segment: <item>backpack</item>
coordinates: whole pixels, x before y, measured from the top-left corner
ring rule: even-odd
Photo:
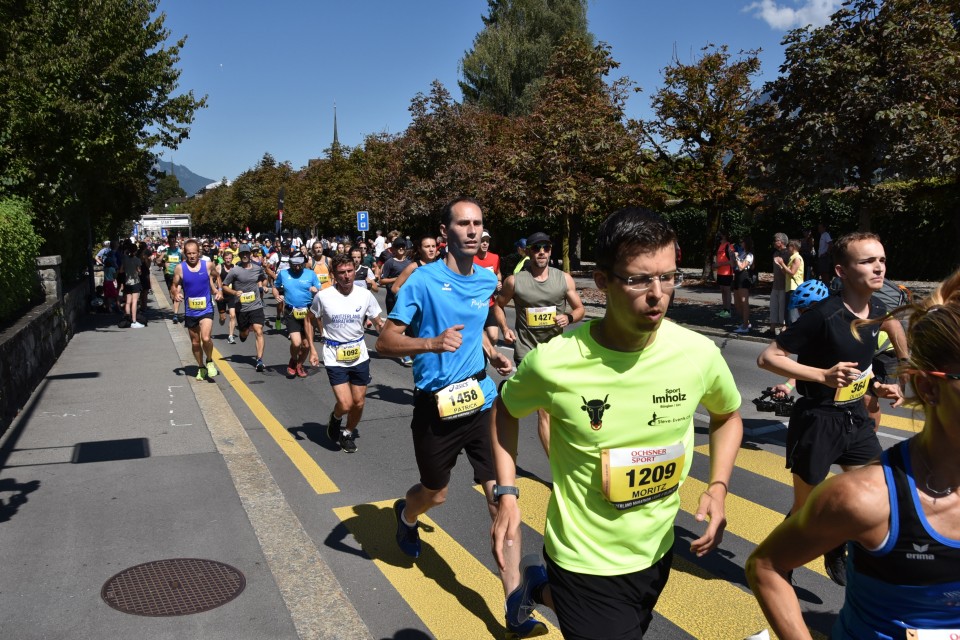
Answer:
[[[881,289],[873,294],[874,298],[882,302],[886,307],[888,311],[892,311],[899,307],[909,304],[912,300],[912,292],[906,287],[895,283],[885,278]]]
[[[889,313],[892,311],[911,302],[913,298],[912,291],[905,286],[897,284],[885,278],[881,289],[873,293],[872,298],[878,300],[883,303]],[[838,277],[834,277],[830,285],[831,293],[840,293],[843,287],[842,280]]]

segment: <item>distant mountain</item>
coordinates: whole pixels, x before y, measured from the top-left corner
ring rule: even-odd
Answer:
[[[218,180],[201,176],[192,172],[186,166],[175,164],[170,161],[165,161],[161,160],[156,163],[155,168],[168,174],[172,174],[176,176],[181,186],[188,196],[192,196],[205,187]]]

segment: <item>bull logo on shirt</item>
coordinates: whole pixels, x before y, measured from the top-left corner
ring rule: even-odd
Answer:
[[[583,404],[581,409],[587,413],[590,419],[590,425],[593,430],[599,430],[602,426],[602,419],[604,411],[610,408],[610,404],[606,404],[609,394],[602,400],[595,399],[588,401],[582,395]]]

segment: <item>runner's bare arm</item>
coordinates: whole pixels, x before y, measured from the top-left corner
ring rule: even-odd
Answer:
[[[748,560],[745,568],[748,581],[767,619],[778,636],[783,640],[810,639],[811,635],[804,622],[796,593],[788,578],[789,571],[808,563],[848,540],[856,540],[871,548],[878,546],[887,533],[890,511],[882,469],[876,465],[866,467],[830,478],[815,489],[800,512],[785,520],[758,546]]]
[[[486,332],[482,332],[483,349],[488,360],[493,365],[500,375],[505,376],[513,372],[513,365],[512,361],[499,351],[490,340]],[[495,304],[495,307],[501,315],[504,312]]]
[[[513,275],[509,275],[503,282],[503,286],[496,296],[496,302],[501,308],[505,308],[513,298],[515,289],[514,284],[515,280]]]
[[[557,317],[556,322],[558,326],[565,327],[578,321],[582,320],[585,314],[585,308],[576,289],[575,282],[570,274],[564,273],[566,284],[565,298],[568,304],[570,311]]]
[[[181,266],[179,263],[175,269],[171,284],[170,291],[171,301],[179,302],[183,300],[181,289],[182,273]]]
[[[757,363],[760,368],[785,377],[820,383],[831,387],[838,388],[848,385],[859,376],[860,372],[855,362],[841,362],[828,369],[822,369],[801,364],[791,358],[790,353],[780,347],[776,341],[772,341],[764,351],[758,356]]]
[[[309,360],[312,366],[317,367],[320,361],[314,342],[313,337],[316,331],[322,331],[322,323],[320,319],[315,316],[312,310],[308,309],[307,314],[304,319],[305,336],[309,337],[305,340],[309,348]]]
[[[393,283],[390,287],[391,292],[396,295],[399,291],[400,287],[404,284],[409,277],[418,266],[417,262],[412,262],[406,266],[399,276],[393,280]]]
[[[462,336],[463,324],[455,325],[445,330],[440,336],[432,337],[412,337],[405,334],[407,326],[389,318],[385,323],[376,343],[376,351],[380,354],[393,357],[406,356],[411,356],[423,353],[439,353],[456,351],[462,343]]]
[[[223,297],[221,290],[219,274],[214,263],[211,261],[207,263],[207,268],[211,293],[214,300],[218,301],[222,299]]]
[[[500,397],[497,397],[492,407],[491,424],[492,436],[491,438],[497,484],[503,486],[516,486],[516,460],[519,425],[519,420],[508,412]],[[505,495],[500,498],[496,516],[491,528],[491,538],[492,550],[496,563],[502,572],[506,567],[506,560],[504,556],[504,547],[512,547],[519,534],[521,515],[516,496]],[[510,555],[519,556],[519,552]]]
[[[728,492],[730,479],[743,435],[742,419],[738,410],[727,414],[715,414],[711,412],[709,441],[710,457],[710,480],[706,490],[701,494],[697,511],[695,517],[697,521],[710,520],[703,536],[691,543],[690,550],[698,556],[703,556],[721,543],[726,524],[725,511],[725,499]]]

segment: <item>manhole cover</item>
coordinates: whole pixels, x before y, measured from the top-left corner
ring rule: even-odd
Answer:
[[[245,587],[245,577],[240,571],[228,565],[210,560],[181,558],[153,561],[129,568],[115,575],[104,584],[101,593],[103,600],[113,608],[126,613],[145,616],[176,616],[203,612],[225,604],[240,594]]]

